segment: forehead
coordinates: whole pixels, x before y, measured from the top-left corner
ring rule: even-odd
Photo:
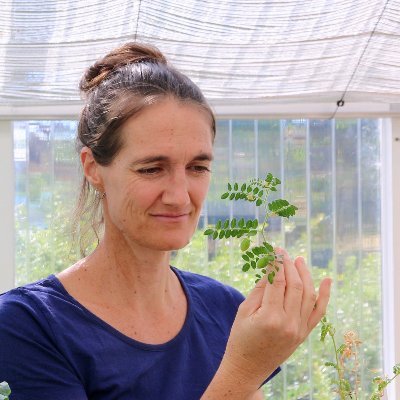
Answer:
[[[122,140],[124,149],[139,155],[151,151],[156,153],[171,152],[179,153],[183,151],[187,153],[210,152],[212,151],[213,136],[211,119],[207,112],[199,106],[192,103],[185,103],[171,98],[167,98],[157,103],[143,109],[139,114],[128,119],[123,125],[121,129]]]

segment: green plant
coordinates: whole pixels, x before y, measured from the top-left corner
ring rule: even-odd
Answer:
[[[278,268],[278,263],[282,262],[277,254],[275,253],[274,248],[267,238],[266,232],[269,218],[276,216],[288,218],[296,214],[297,207],[290,204],[286,199],[277,199],[269,202],[269,197],[272,192],[277,192],[277,186],[280,185],[281,181],[268,172],[265,179],[252,179],[244,183],[240,184],[236,182],[232,184],[228,183],[228,191],[222,194],[221,199],[226,199],[232,201],[236,201],[241,200],[253,203],[258,207],[264,207],[265,211],[264,221],[261,225],[257,218],[245,220],[244,218],[237,219],[235,218],[217,221],[216,225],[205,230],[204,234],[214,239],[243,238],[241,242],[240,247],[242,254],[243,264],[242,269],[245,273],[251,269],[258,270],[256,274],[256,282],[260,279],[262,275],[267,275],[269,283],[272,283]]]
[[[352,399],[356,400],[362,398],[362,390],[360,387],[359,366],[360,368],[359,353],[359,347],[362,343],[355,331],[347,331],[343,336],[345,342],[338,346],[335,338],[336,330],[332,324],[324,317],[321,322],[321,330],[320,339],[323,343],[328,335],[331,339],[335,356],[335,362],[326,362],[325,366],[334,368],[337,378],[333,380],[334,390],[339,396],[341,400]],[[391,378],[377,376],[372,381],[374,388],[374,392],[370,395],[370,400],[379,400],[383,395],[385,389],[400,373],[400,364],[393,366],[393,375]]]
[[[9,387],[8,383],[3,381],[3,382],[0,383],[0,400],[9,400],[9,396],[11,393],[10,387]]]
[[[256,270],[256,282],[261,278],[262,274],[267,274],[268,280],[272,283],[280,261],[267,237],[268,220],[274,216],[289,218],[295,215],[297,208],[284,199],[269,201],[269,197],[272,192],[277,192],[277,187],[281,182],[269,172],[264,180],[252,179],[244,183],[228,183],[228,191],[222,194],[221,198],[232,201],[242,200],[255,203],[255,207],[265,207],[264,221],[260,224],[257,218],[253,219],[235,218],[223,220],[218,220],[215,226],[208,227],[203,234],[214,240],[220,240],[234,238],[242,239],[240,245],[240,250],[242,261],[242,271],[246,273],[250,270]],[[341,400],[366,398],[362,388],[359,368],[360,364],[358,348],[361,342],[354,330],[344,333],[344,343],[338,347],[334,338],[335,332],[333,325],[324,318],[321,324],[321,342],[329,335],[332,339],[335,357],[335,362],[326,362],[325,366],[333,367],[338,376],[334,381],[335,386],[333,390],[339,396]],[[400,373],[400,365],[396,365],[393,369],[394,376],[390,378],[375,377],[369,386],[364,385],[365,391],[374,391],[368,400],[376,400],[382,397],[385,389]],[[349,264],[353,258],[349,258]],[[347,269],[351,270],[351,264]],[[338,279],[341,283],[341,275]],[[325,379],[321,377],[321,383]]]

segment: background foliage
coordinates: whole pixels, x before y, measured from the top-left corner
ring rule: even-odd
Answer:
[[[340,120],[336,121],[304,120],[218,121],[212,184],[199,224],[199,229],[188,246],[172,255],[172,264],[180,268],[211,276],[235,287],[245,294],[253,287],[254,278],[242,272],[239,246],[234,238],[214,241],[203,235],[203,229],[218,220],[231,217],[260,218],[253,204],[228,204],[220,199],[228,181],[242,181],[271,172],[282,180],[282,190],[276,197],[284,197],[300,208],[296,216],[284,222],[272,217],[269,222],[269,234],[273,244],[286,247],[292,257],[302,255],[307,259],[316,282],[326,275],[334,278],[334,288],[328,316],[341,333],[349,329],[356,329],[363,341],[362,366],[362,385],[367,389],[371,377],[381,369],[381,264],[380,241],[380,188],[379,165],[380,143],[379,120]],[[79,258],[76,245],[71,242],[69,229],[79,183],[79,175],[73,143],[77,122],[65,121],[21,121],[15,124],[16,205],[16,247],[17,285],[31,282],[66,268]],[[283,367],[283,372],[264,388],[266,399],[306,399],[331,400],[333,395],[327,389],[330,385],[330,371],[325,371],[324,362],[332,359],[331,349],[320,342],[316,330]]]

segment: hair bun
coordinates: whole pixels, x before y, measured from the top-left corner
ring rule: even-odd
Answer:
[[[142,44],[134,42],[129,42],[115,49],[99,60],[94,63],[85,73],[80,82],[79,89],[84,92],[88,92],[99,85],[101,82],[115,70],[125,65],[129,64],[149,61],[164,64],[168,63],[165,56],[155,47],[146,44]]]

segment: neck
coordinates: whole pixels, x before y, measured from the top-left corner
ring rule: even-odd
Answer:
[[[76,265],[80,274],[91,280],[91,286],[96,288],[97,293],[96,298],[101,298],[104,302],[117,304],[143,310],[161,310],[173,300],[174,295],[180,287],[179,281],[169,267],[170,251],[155,251],[126,243],[122,240],[117,241],[111,240],[105,235],[99,245],[93,253]]]

